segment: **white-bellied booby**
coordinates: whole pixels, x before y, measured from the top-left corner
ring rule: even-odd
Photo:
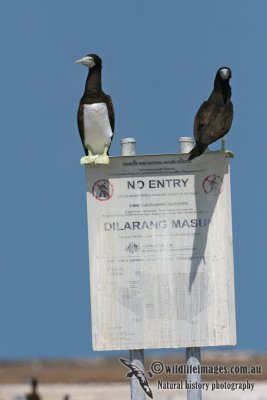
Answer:
[[[102,61],[100,57],[94,54],[89,54],[81,59],[76,61],[76,63],[84,65],[89,68],[88,76],[86,81],[84,93],[80,101],[78,111],[78,128],[85,152],[86,156],[81,158],[81,164],[93,163],[108,164],[109,162],[108,152],[110,147],[113,136],[115,119],[113,106],[111,97],[105,94],[102,90],[101,71],[102,73]]]
[[[196,143],[194,148],[188,153],[190,154],[188,159],[191,160],[201,155],[206,149],[208,145],[222,138],[222,144],[221,151],[225,151],[224,142],[224,137],[228,132],[231,126],[233,118],[233,105],[231,101],[231,88],[229,84],[229,81],[231,77],[231,70],[227,67],[223,67],[218,70],[215,78],[213,91],[207,101],[204,101],[197,112],[194,122],[194,135]]]

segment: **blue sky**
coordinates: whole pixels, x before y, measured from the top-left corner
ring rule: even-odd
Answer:
[[[224,64],[231,67],[233,76],[231,82],[235,113],[233,125],[227,140],[227,147],[236,153],[232,165],[232,194],[234,241],[238,349],[263,351],[267,350],[266,301],[266,177],[266,134],[267,54],[267,2],[258,0],[204,0],[200,2],[191,0],[134,0],[62,1],[10,0],[1,3],[0,24],[1,50],[0,98],[1,104],[1,209],[0,352],[0,358],[53,357],[69,357],[92,356],[90,325],[89,284],[84,170],[79,164],[82,149],[76,125],[77,106],[83,91],[87,70],[73,62],[88,53],[98,53],[103,58],[103,89],[112,96],[116,114],[116,130],[110,155],[120,155],[120,140],[124,137],[136,137],[138,154],[177,152],[179,136],[192,136],[193,119],[200,103],[209,96],[217,69]]]

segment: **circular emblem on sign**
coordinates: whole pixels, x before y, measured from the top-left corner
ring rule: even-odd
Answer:
[[[127,244],[125,248],[127,252],[132,253],[132,254],[135,253],[139,252],[140,248],[139,244],[133,242],[129,242],[131,243]]]
[[[104,179],[99,179],[101,180],[96,181],[93,186],[92,188],[92,192],[95,198],[100,201],[105,201],[109,200],[112,196],[114,192],[114,188],[112,184],[108,180]]]
[[[206,177],[203,181],[202,185],[205,192],[205,193],[210,194],[217,195],[221,193],[222,189],[223,179],[219,176],[214,174]]]

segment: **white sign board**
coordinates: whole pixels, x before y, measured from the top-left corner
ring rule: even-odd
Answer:
[[[110,350],[230,345],[236,344],[236,337],[231,212],[229,158],[225,154],[211,153],[205,154],[191,162],[187,161],[187,155],[159,155],[120,157],[111,157],[109,165],[86,165],[88,219],[93,350]]]

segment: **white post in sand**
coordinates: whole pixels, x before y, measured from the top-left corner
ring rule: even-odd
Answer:
[[[189,372],[187,373],[186,380],[188,383],[192,382],[201,384],[201,373],[199,372],[194,373],[191,371],[197,367],[200,371],[201,363],[201,354],[200,347],[187,347],[186,350],[186,361],[187,367]],[[194,139],[191,137],[179,137],[179,147],[180,153],[189,153],[194,146]],[[195,389],[187,388],[187,400],[202,400],[202,390],[197,388]]]
[[[132,156],[136,155],[136,142],[134,138],[125,138],[121,140],[122,156]],[[145,400],[145,393],[139,383],[138,379],[134,375],[131,379],[131,400]],[[129,350],[129,354],[130,362],[137,366],[141,370],[144,372],[144,352],[143,348],[138,350]]]

